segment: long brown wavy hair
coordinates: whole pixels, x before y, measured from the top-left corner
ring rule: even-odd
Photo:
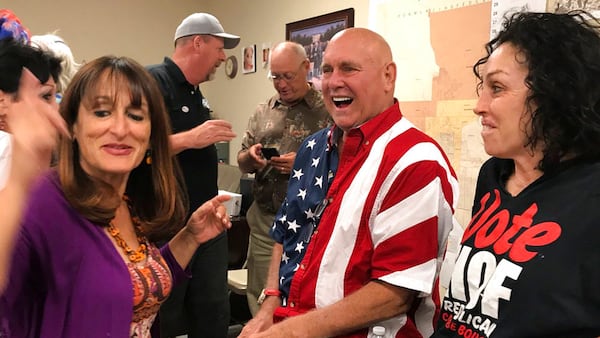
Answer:
[[[113,84],[113,100],[119,95],[130,95],[131,105],[137,108],[141,107],[143,99],[147,102],[151,125],[151,132],[149,145],[153,162],[149,165],[143,161],[130,173],[126,188],[133,214],[139,218],[145,235],[152,241],[164,238],[172,235],[181,228],[186,217],[187,199],[180,170],[169,144],[170,124],[160,90],[154,79],[139,63],[128,57],[103,56],[84,65],[73,78],[63,97],[60,107],[60,113],[66,121],[71,134],[78,116],[79,106],[97,92],[97,87],[106,73],[109,83]],[[74,208],[90,221],[104,227],[114,218],[115,212],[121,201],[121,197],[108,183],[87,174],[81,167],[78,141],[62,137],[59,143],[58,170],[61,185],[67,199]]]

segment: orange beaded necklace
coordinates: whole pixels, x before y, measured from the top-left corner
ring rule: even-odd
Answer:
[[[131,249],[127,244],[125,240],[120,236],[120,231],[114,226],[113,221],[109,222],[107,229],[109,233],[115,240],[117,244],[123,251],[129,260],[129,261],[133,263],[137,263],[145,260],[147,255],[147,240],[142,231],[140,222],[138,217],[131,217],[132,222],[136,233],[139,246],[136,250]],[[132,212],[129,198],[127,196],[123,196],[123,200],[127,203],[130,213]]]

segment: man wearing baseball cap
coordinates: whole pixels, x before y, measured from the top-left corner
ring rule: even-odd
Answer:
[[[181,167],[188,193],[189,210],[193,211],[206,201],[217,195],[217,169],[218,161],[215,143],[232,140],[235,136],[229,121],[211,119],[208,101],[201,93],[199,84],[213,79],[217,69],[226,58],[224,50],[236,47],[240,40],[239,36],[226,33],[217,18],[207,13],[194,13],[185,18],[176,29],[174,39],[174,51],[171,58],[165,57],[163,63],[147,67],[160,86],[171,121],[173,133],[170,137],[170,143]],[[187,334],[189,338],[200,337],[226,337],[229,323],[229,305],[227,287],[228,250],[226,232],[216,238],[200,246],[189,267],[193,277],[186,283],[175,288],[170,297],[161,307],[159,318],[162,337],[171,337]]]
[[[217,18],[210,14],[204,13],[194,13],[184,19],[175,32],[175,41],[180,38],[191,35],[206,34],[224,38],[224,49],[232,49],[236,47],[240,41],[240,37],[232,34],[225,33],[223,28]]]

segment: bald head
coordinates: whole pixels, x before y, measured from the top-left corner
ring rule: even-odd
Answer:
[[[287,41],[278,44],[274,47],[271,53],[270,67],[273,78],[273,84],[278,93],[282,102],[290,105],[294,104],[303,98],[307,93],[309,89],[306,78],[309,70],[310,64],[303,46],[294,42]]]
[[[271,64],[275,59],[276,63],[280,59],[292,59],[296,63],[301,62],[308,58],[305,50],[300,44],[293,42],[289,41],[285,41],[278,44],[274,47],[271,53]]]
[[[382,66],[387,63],[392,61],[392,56],[391,49],[389,45],[382,36],[375,32],[364,28],[349,28],[339,32],[334,35],[329,43],[325,53],[331,48],[337,48],[336,45],[349,45],[360,46],[359,50],[361,54],[365,55],[374,63]]]
[[[330,41],[324,53],[322,69],[323,73],[322,86],[323,95],[325,104],[336,124],[345,131],[355,128],[368,121],[394,104],[394,91],[396,75],[396,66],[392,59],[392,54],[389,45],[379,34],[364,28],[350,28],[337,33]]]

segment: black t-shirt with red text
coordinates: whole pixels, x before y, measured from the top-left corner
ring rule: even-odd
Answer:
[[[474,200],[473,217],[464,234],[450,285],[442,304],[437,330],[432,337],[600,337],[600,163],[565,163],[555,172],[545,174],[514,197],[505,191],[504,185],[513,168],[513,161],[491,158],[481,167]]]

